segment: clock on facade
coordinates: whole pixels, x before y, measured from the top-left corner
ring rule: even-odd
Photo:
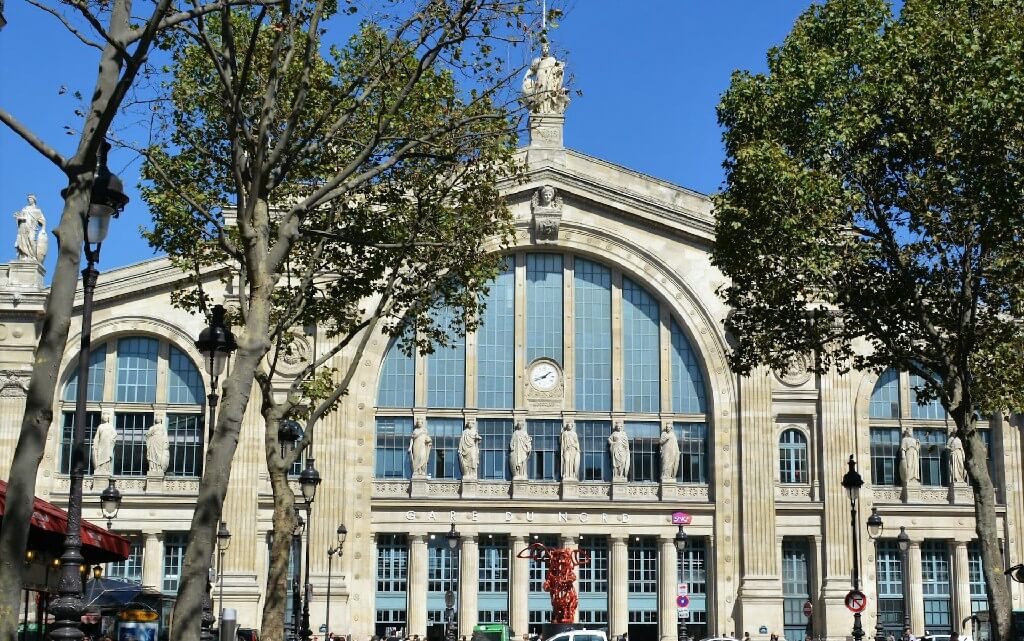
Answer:
[[[533,363],[529,369],[529,382],[532,387],[539,391],[551,391],[560,383],[561,373],[557,365],[551,361],[545,360],[538,360]]]

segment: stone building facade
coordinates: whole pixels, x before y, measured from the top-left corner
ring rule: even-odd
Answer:
[[[578,569],[579,619],[637,639],[675,638],[677,583],[688,584],[690,636],[733,634],[848,637],[853,620],[843,601],[851,586],[852,542],[849,503],[840,482],[852,453],[866,481],[860,507],[862,590],[869,596],[864,624],[871,635],[879,612],[888,629],[898,630],[906,581],[913,630],[939,632],[986,606],[969,488],[954,477],[942,408],[915,403],[915,380],[898,372],[811,375],[801,366],[739,378],[728,370],[722,321],[729,312],[715,292],[724,280],[710,262],[714,228],[711,202],[706,196],[566,148],[561,139],[566,99],[532,102],[530,143],[522,151],[528,179],[506,190],[518,233],[490,296],[483,328],[428,356],[404,356],[384,335],[373,338],[347,398],[320,428],[313,452],[323,477],[310,527],[314,631],[326,619],[328,555],[339,522],[349,529],[343,555],[331,568],[331,629],[361,639],[393,629],[437,638],[447,589],[456,590],[461,634],[477,622],[508,621],[517,635],[536,630],[551,616],[540,569],[517,553],[534,542],[587,549],[591,563]],[[114,528],[134,540],[133,558],[106,571],[174,593],[204,456],[207,377],[193,343],[205,321],[169,306],[169,292],[184,285],[184,275],[160,258],[102,273],[96,290],[89,392],[90,426],[109,410],[119,434],[112,472],[125,498]],[[253,402],[240,437],[224,517],[234,537],[223,561],[225,605],[238,609],[241,624],[258,626],[267,568],[272,495],[264,466],[262,424]],[[39,266],[23,258],[0,267],[0,469],[5,474],[14,450],[44,293]],[[1023,558],[1021,445],[1018,427],[996,416],[986,427],[999,499],[1000,532],[1011,563]],[[79,329],[72,328],[38,488],[39,496],[62,505],[68,493],[67,458]],[[159,414],[168,426],[171,459],[164,474],[148,470],[144,432]],[[414,424],[422,423],[432,440],[423,474],[413,474],[409,449]],[[511,434],[519,423],[532,439],[524,465],[515,475],[509,462]],[[464,474],[458,446],[469,423],[476,428],[476,474]],[[563,433],[569,423],[579,445],[577,476],[563,475]],[[901,472],[901,433],[906,428],[921,448],[915,473]],[[85,517],[98,521],[103,479],[87,479]],[[682,560],[674,547],[673,512],[692,516]],[[879,542],[869,541],[863,523],[875,507],[886,526]],[[311,327],[296,353],[308,355],[328,348]],[[905,564],[894,542],[901,525],[913,538]],[[630,441],[624,459],[609,440],[619,425]],[[457,550],[449,551],[444,536],[453,523],[462,536]],[[662,447],[680,451],[666,470]],[[1013,605],[1022,608],[1019,586],[1013,585]]]

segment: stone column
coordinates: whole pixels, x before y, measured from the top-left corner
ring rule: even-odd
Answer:
[[[960,621],[971,614],[971,603],[967,541],[954,541],[953,566],[952,579],[951,583],[954,593],[952,593],[954,622],[958,630]]]
[[[678,553],[675,546],[674,535],[664,534],[659,538],[660,547],[659,566],[659,605],[660,637],[661,641],[675,641],[677,634],[678,608],[676,601],[678,570]]]
[[[409,536],[410,549],[408,591],[407,636],[418,635],[425,639],[427,628],[427,606],[426,602],[427,586],[427,543],[426,536],[422,534],[414,534]]]
[[[158,591],[162,589],[163,553],[163,532],[143,532],[144,540],[142,581],[143,585],[155,587]]]
[[[458,614],[459,635],[470,639],[472,633],[472,628],[477,623],[478,613],[478,580],[479,558],[478,542],[476,535],[469,535],[463,534],[461,539],[460,564],[460,580],[457,604]]]
[[[611,541],[610,575],[609,588],[610,592],[609,599],[610,612],[609,621],[609,636],[613,637],[628,632],[628,561],[627,536],[612,536]]]
[[[527,537],[520,535],[510,536],[510,556],[511,578],[509,600],[510,613],[509,623],[516,636],[520,636],[528,630],[529,614],[528,600],[529,578],[529,559],[517,557],[518,552],[526,548],[528,541]]]
[[[908,567],[904,568],[904,580],[909,580],[906,587],[908,597],[911,629],[915,635],[920,636],[924,630],[924,623],[922,561],[920,545],[920,541],[911,541],[907,554],[908,560]]]

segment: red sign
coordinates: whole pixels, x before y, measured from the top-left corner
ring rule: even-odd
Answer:
[[[812,614],[813,608],[812,602],[808,600],[804,603],[803,608],[803,615],[808,618],[810,618]]]
[[[672,513],[672,525],[689,525],[692,520],[692,516],[685,512],[680,511]]]
[[[676,600],[677,606],[681,609],[685,610],[689,608],[688,607],[690,601],[688,595],[679,595]]]
[[[845,596],[845,605],[850,611],[856,613],[864,611],[867,606],[867,600],[866,595],[858,590],[852,590]]]

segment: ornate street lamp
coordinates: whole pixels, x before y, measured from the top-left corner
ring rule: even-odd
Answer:
[[[851,507],[851,525],[853,540],[853,568],[852,575],[853,591],[859,592],[859,532],[857,514],[859,495],[860,490],[863,485],[863,479],[857,470],[854,456],[850,455],[848,462],[848,470],[842,479],[842,485],[847,491]],[[855,641],[860,641],[865,636],[861,621],[861,612],[855,612],[852,634]]]
[[[897,537],[897,542],[901,555],[901,586],[903,614],[903,632],[902,637],[905,641],[909,638],[910,632],[909,601],[908,595],[909,565],[909,559],[908,555],[911,539],[904,526],[901,526],[899,535]]]
[[[684,555],[687,542],[687,537],[683,525],[679,524],[674,540],[681,569],[686,567]],[[678,641],[688,641],[687,623],[687,612],[681,612],[677,611],[677,631]],[[685,581],[685,576],[680,578]]]
[[[203,356],[205,368],[210,378],[210,391],[208,398],[209,423],[208,428],[208,441],[212,442],[215,425],[216,409],[218,402],[217,385],[219,377],[224,371],[228,358],[238,348],[231,330],[225,324],[225,311],[223,305],[216,305],[212,308],[209,326],[203,329],[195,343],[196,348]]]
[[[329,636],[330,632],[331,585],[332,583],[332,564],[334,555],[337,554],[340,562],[344,543],[347,537],[347,529],[344,524],[339,524],[337,531],[337,544],[333,547],[329,547],[327,551],[329,561],[328,572],[327,597],[325,623],[326,630],[325,634]]]
[[[108,485],[101,494],[100,498],[102,515],[107,519],[107,530],[112,529],[112,520],[116,517],[123,497],[117,488],[114,478],[108,479]]]
[[[310,525],[306,533],[306,547],[305,574],[303,586],[302,624],[300,635],[303,641],[310,641],[312,634],[309,617],[309,602],[311,597],[310,588],[310,548],[312,524],[311,512],[317,489],[322,480],[314,465],[315,458],[307,457],[306,466],[299,475],[299,485],[306,505],[307,519]]]
[[[455,641],[458,636],[458,629],[455,615],[456,597],[455,591],[451,590],[447,590],[445,594],[445,641]],[[456,530],[454,521],[445,536],[446,541],[452,557],[453,562],[450,567],[459,567],[459,564],[454,562],[456,554],[460,554],[459,547],[461,537],[460,533]]]
[[[227,527],[226,522],[220,521],[216,536],[217,540],[218,561],[217,565],[218,573],[218,609],[220,621],[223,621],[223,596],[224,582],[223,571],[224,555],[229,547],[230,543],[231,534]]]
[[[873,506],[871,514],[867,520],[867,532],[870,539],[875,542],[876,554],[876,563],[878,558],[878,541],[884,529],[884,524],[881,517],[877,512],[877,508]],[[876,641],[885,641],[885,635],[882,622],[882,617],[881,612],[877,612],[876,616],[875,637]]]
[[[87,264],[83,272],[83,293],[82,324],[76,393],[76,408],[72,437],[69,500],[67,527],[61,561],[61,575],[58,585],[58,596],[52,603],[51,611],[55,617],[55,626],[50,635],[50,639],[74,641],[82,638],[81,619],[84,609],[81,569],[84,562],[81,552],[81,518],[83,483],[86,464],[85,442],[87,411],[87,394],[93,298],[98,272],[95,266],[99,259],[101,245],[106,238],[111,217],[117,217],[129,200],[118,177],[109,171],[106,160],[111,145],[104,140],[98,150],[97,167],[93,177],[89,206],[83,214],[84,248]],[[68,193],[67,187],[60,194],[66,198]]]

